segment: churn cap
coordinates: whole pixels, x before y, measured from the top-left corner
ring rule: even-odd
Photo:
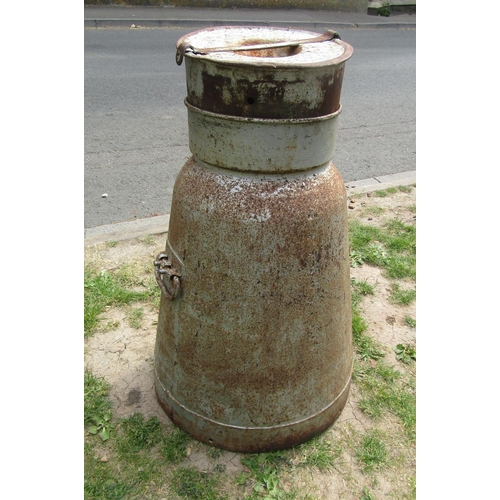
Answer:
[[[336,31],[328,30],[322,34],[302,30],[272,27],[242,26],[205,28],[188,34],[177,40],[176,62],[180,65],[184,59],[186,69],[187,103],[200,109],[210,112],[242,117],[279,119],[321,117],[337,112],[340,108],[340,97],[345,61],[351,57],[353,50],[350,45],[342,41]]]
[[[265,27],[246,27],[233,26],[229,27],[215,27],[192,32],[179,39],[177,46],[176,60],[178,64],[182,64],[183,56],[207,58],[222,64],[239,65],[263,65],[275,67],[325,65],[338,64],[348,59],[352,54],[352,47],[341,40],[339,34],[333,30],[327,30],[323,35],[313,32],[287,28]]]

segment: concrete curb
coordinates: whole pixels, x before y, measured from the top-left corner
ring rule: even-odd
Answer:
[[[113,19],[84,19],[84,28],[126,27],[130,28],[169,27],[186,27],[199,28],[215,26],[249,26],[253,25],[260,26],[276,26],[280,27],[307,26],[312,28],[337,27],[356,29],[416,29],[415,23],[408,23],[404,22],[398,23],[385,23],[381,22],[367,23],[342,22],[322,21],[294,21],[252,20],[240,19],[242,20],[198,19],[138,19],[134,18],[126,19],[115,18]]]
[[[168,229],[170,214],[164,215],[90,228],[85,230],[84,242],[84,246],[87,247],[110,241],[120,241],[143,237],[149,235],[166,233]],[[405,186],[416,183],[416,170],[407,172],[392,174],[346,183],[346,188],[347,196],[366,193],[386,189],[390,187]]]

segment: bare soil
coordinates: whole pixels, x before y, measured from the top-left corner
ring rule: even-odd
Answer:
[[[134,305],[144,309],[140,328],[133,328],[127,318],[127,308],[111,308],[103,314],[99,331],[85,341],[85,367],[98,376],[104,377],[111,387],[110,397],[114,406],[114,416],[125,417],[140,411],[145,417],[156,416],[166,426],[173,425],[158,404],[154,393],[153,359],[158,311],[156,307]],[[298,468],[292,477],[282,479],[300,492],[309,493],[311,498],[339,500],[359,500],[364,487],[368,488],[375,498],[406,498],[410,481],[415,475],[415,450],[396,450],[399,461],[378,475],[368,475],[361,470],[352,453],[344,453],[337,468],[327,472]],[[386,361],[403,371],[407,368],[397,361],[393,349],[399,343],[415,343],[415,330],[405,323],[405,316],[416,317],[415,305],[400,306],[389,303],[390,282],[377,267],[364,265],[351,269],[352,277],[375,286],[375,295],[366,297],[363,303],[364,317],[369,325],[367,333],[386,346]],[[102,244],[85,249],[85,260],[108,270],[115,270],[126,264],[145,274],[152,274],[153,260],[164,249],[166,233],[119,242],[114,246]],[[406,223],[415,223],[416,187],[410,193],[400,192],[382,198],[371,193],[349,196],[349,217],[357,217],[365,224],[381,224],[388,218],[398,218]],[[374,422],[358,406],[359,392],[354,383],[348,401],[341,415],[330,431],[342,436],[345,443],[355,442],[358,436],[374,426]],[[219,464],[225,465],[225,474],[235,476],[246,470],[241,461],[242,455],[224,451],[217,459],[209,458],[204,447],[195,444],[188,449],[188,456],[184,465],[193,466],[203,471],[211,471]],[[390,435],[395,426],[393,417],[387,416],[376,422],[376,427]],[[384,209],[379,214],[374,207]]]

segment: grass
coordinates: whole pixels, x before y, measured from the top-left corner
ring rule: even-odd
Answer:
[[[369,472],[380,468],[388,463],[388,453],[383,438],[377,430],[369,431],[364,435],[360,444],[356,450],[356,457],[362,465],[363,470]]]
[[[91,336],[95,331],[99,324],[99,316],[108,308],[114,306],[122,306],[138,302],[155,301],[158,296],[156,290],[149,281],[140,280],[136,280],[131,273],[130,269],[125,266],[115,273],[96,269],[95,267],[89,265],[85,267],[84,276],[84,333],[85,337]],[[133,324],[138,324],[138,312],[132,313],[132,320]]]
[[[195,441],[187,433],[172,425],[164,425],[156,418],[137,413],[124,418],[117,418],[109,398],[110,387],[105,380],[86,370],[84,377],[85,476],[84,495],[86,500],[142,499],[203,500],[256,500],[260,499],[315,500],[322,497],[312,478],[332,477],[345,486],[345,498],[372,500],[382,497],[376,481],[383,476],[399,483],[391,492],[393,498],[416,499],[416,482],[413,471],[408,472],[408,461],[414,460],[416,433],[416,348],[413,342],[385,346],[369,334],[371,326],[365,312],[365,304],[380,292],[380,285],[372,285],[366,280],[351,279],[353,344],[355,356],[352,385],[356,395],[355,404],[364,416],[362,428],[347,423],[339,424],[294,449],[265,453],[240,455],[243,471],[232,476],[226,470],[227,456],[220,450]],[[382,215],[385,222],[368,226],[353,217],[349,226],[352,266],[357,267],[367,264],[380,267],[389,282],[389,303],[401,310],[400,328],[416,328],[416,319],[404,309],[416,301],[416,227],[397,218],[387,218],[387,212],[382,207],[368,207],[364,210],[374,216]],[[126,321],[134,328],[141,328],[146,305],[158,306],[159,290],[152,275],[152,265],[145,263],[124,264],[114,270],[102,270],[95,265],[85,265],[85,336],[89,337],[97,331],[104,335],[120,325],[114,320],[102,320],[104,312],[111,308],[124,308]],[[203,470],[193,467],[187,456],[194,451],[207,457],[209,466]],[[399,187],[375,193],[375,197],[386,198],[412,189]],[[97,421],[107,428],[109,436],[106,440],[91,432]],[[151,246],[155,241],[147,237],[141,242]],[[416,205],[410,205],[407,210],[414,214]],[[115,242],[107,247],[114,250]]]
[[[412,328],[416,328],[416,319],[411,317],[411,316],[406,315],[408,316],[405,316],[405,322],[408,326]]]
[[[87,370],[84,374],[84,425],[86,426],[92,424],[97,418],[103,418],[105,414],[111,411],[111,403],[108,397],[110,387],[104,379],[97,377]]]
[[[141,328],[144,314],[143,308],[130,308],[127,312],[127,320],[129,324],[132,328],[137,329]]]
[[[361,392],[362,397],[359,403],[361,410],[376,420],[385,416],[389,413],[396,417],[406,432],[406,437],[414,443],[416,436],[416,411],[415,382],[414,377],[402,375],[400,371],[385,363],[379,362],[374,366],[365,360],[355,364],[353,376]]]
[[[210,474],[206,472],[202,472],[192,467],[180,467],[174,471],[171,481],[173,489],[177,495],[186,500],[223,500],[228,498],[218,492],[219,486],[219,479],[217,474]]]
[[[187,447],[192,438],[189,435],[180,429],[174,428],[164,440],[161,452],[163,457],[169,462],[174,464],[179,463],[186,458],[187,452]]]
[[[385,271],[386,276],[392,279],[416,279],[416,226],[406,224],[396,219],[391,219],[381,227],[364,224],[357,219],[352,219],[349,225],[351,249],[351,265],[356,268],[365,263],[380,267]]]
[[[332,469],[340,458],[342,453],[342,448],[339,443],[331,440],[324,434],[315,437],[309,441],[299,446],[297,450],[301,458],[300,464],[306,466],[316,468],[322,471],[327,471]]]
[[[398,283],[393,283],[391,286],[391,294],[389,298],[390,302],[399,305],[408,305],[412,303],[416,300],[416,289],[402,289]]]

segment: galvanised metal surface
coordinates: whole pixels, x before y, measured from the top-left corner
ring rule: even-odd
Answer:
[[[193,154],[179,173],[174,189],[166,249],[155,262],[155,272],[162,290],[155,353],[155,386],[158,400],[172,421],[203,442],[237,452],[256,452],[296,446],[332,425],[347,401],[352,369],[351,308],[346,196],[343,180],[331,160],[335,137],[331,127],[340,112],[340,105],[325,115],[290,118],[243,117],[198,107],[187,98],[188,113],[199,122],[190,129],[190,144]],[[210,39],[191,45],[201,47],[221,47],[220,39]],[[186,51],[184,60],[204,65],[207,61]],[[278,42],[262,28],[258,40],[274,44]],[[240,50],[226,55],[225,64],[243,57]],[[272,64],[266,68],[270,80],[278,74]],[[246,28],[241,28],[243,43],[250,38]],[[294,39],[304,39],[304,33],[295,29]],[[328,142],[326,146],[317,142],[317,136]],[[302,152],[297,156],[286,151],[295,149]],[[276,107],[283,110],[289,105],[281,102]],[[235,44],[234,36],[223,43]],[[332,59],[325,56],[327,66]]]
[[[337,120],[341,111],[340,105],[335,113],[320,117],[297,119],[266,119],[231,116],[208,112],[195,107],[186,102],[188,113],[189,147],[195,157],[213,165],[234,170],[266,172],[287,172],[308,169],[328,162],[333,157],[337,127]]]

